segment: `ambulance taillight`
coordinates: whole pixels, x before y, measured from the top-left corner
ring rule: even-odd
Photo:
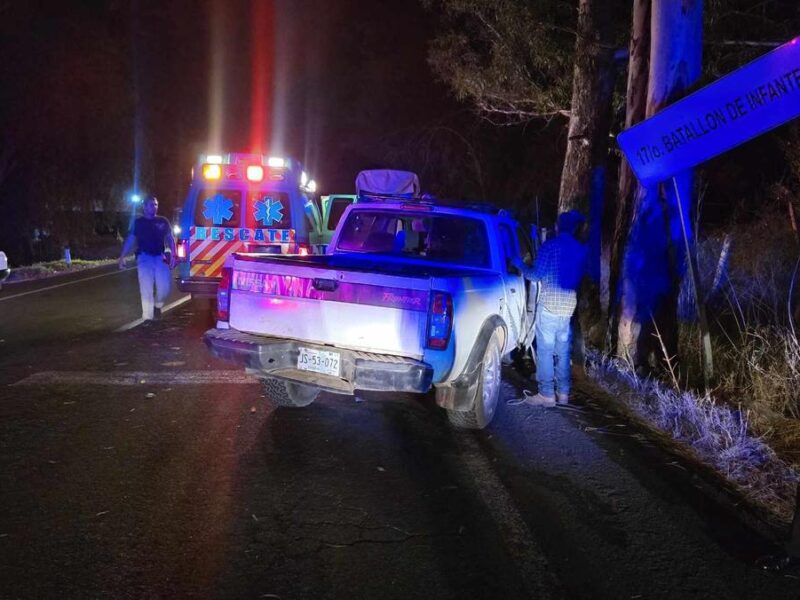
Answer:
[[[217,290],[217,320],[227,322],[229,318],[230,295],[232,279],[232,268],[227,267],[223,267],[221,271],[221,278]]]
[[[186,261],[188,257],[189,239],[183,239],[178,241],[177,246],[177,259],[182,262]]]

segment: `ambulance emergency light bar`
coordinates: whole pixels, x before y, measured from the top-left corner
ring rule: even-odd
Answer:
[[[249,165],[247,164],[260,165],[277,169],[290,169],[296,166],[295,161],[288,158],[272,156],[268,156],[252,153],[229,153],[225,154],[203,154],[199,155],[198,164],[237,165]]]
[[[283,181],[286,177],[285,172],[299,166],[298,164],[287,158],[246,153],[229,153],[227,154],[210,154],[200,155],[198,163],[201,167],[202,178],[209,181],[218,181],[224,178],[229,179],[240,179],[244,178],[253,183],[260,183],[266,178],[273,181]],[[316,183],[308,178],[307,172],[303,171],[300,176],[300,187],[305,191],[313,193],[316,189]],[[243,174],[241,168],[245,169]]]

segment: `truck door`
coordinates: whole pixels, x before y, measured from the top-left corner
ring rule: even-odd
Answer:
[[[520,342],[524,347],[528,347],[532,345],[535,334],[533,327],[535,319],[536,304],[538,299],[538,284],[528,281],[524,281],[526,292],[525,296],[526,318],[524,327],[525,333],[523,338]],[[522,226],[516,224],[516,235],[519,253],[523,263],[529,267],[533,266],[535,257],[534,238],[528,235]]]
[[[512,259],[519,256],[516,237],[515,233],[510,225],[506,223],[500,223],[499,229],[503,262],[502,271],[504,282],[504,310],[502,315],[508,326],[509,340],[505,350],[513,349],[523,340],[525,333],[527,297],[524,276],[513,264]]]

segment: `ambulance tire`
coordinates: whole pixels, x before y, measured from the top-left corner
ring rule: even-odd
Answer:
[[[471,408],[466,411],[447,410],[447,414],[450,424],[459,429],[481,430],[488,426],[496,414],[499,404],[501,385],[501,330],[497,329],[493,334],[488,342],[484,352],[478,384],[476,388]]]
[[[280,407],[294,407],[296,408],[308,406],[316,399],[320,391],[318,388],[314,387],[272,378],[266,378],[262,380],[264,387],[265,394],[274,405]]]

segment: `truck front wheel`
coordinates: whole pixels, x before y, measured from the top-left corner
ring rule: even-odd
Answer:
[[[496,330],[487,344],[481,365],[478,384],[475,389],[475,395],[470,410],[465,411],[447,410],[449,422],[456,427],[467,429],[482,429],[489,425],[495,414],[498,406],[501,386],[501,331]]]
[[[314,387],[272,378],[266,378],[262,380],[266,396],[278,407],[304,407],[310,405],[317,397],[319,393],[319,389]]]

